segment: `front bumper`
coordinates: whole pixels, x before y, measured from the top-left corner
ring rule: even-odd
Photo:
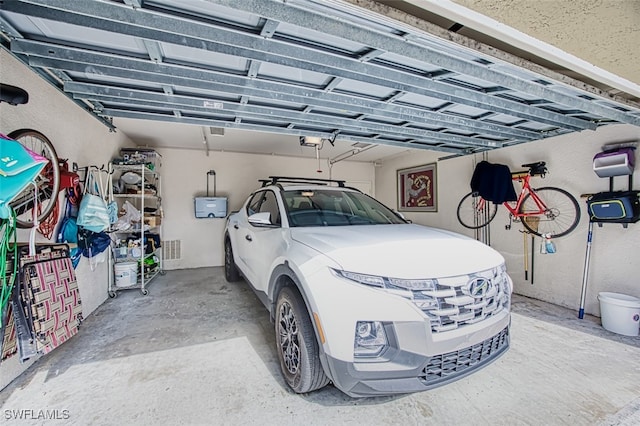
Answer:
[[[510,345],[509,324],[498,333],[484,340],[458,350],[430,356],[415,354],[398,349],[391,360],[384,362],[346,362],[328,356],[327,361],[330,374],[335,386],[351,397],[361,397],[419,392],[441,386],[469,375],[493,362],[507,351]]]
[[[337,278],[325,266],[300,274],[306,278],[304,293],[314,297],[308,299],[310,310],[316,319],[316,327],[321,330],[325,338],[321,344],[320,355],[326,374],[341,391],[355,397],[408,393],[427,390],[467,376],[492,362],[508,350],[510,342],[510,313],[507,307],[494,311],[484,319],[465,323],[453,329],[436,330],[429,317],[410,300],[378,289]],[[377,321],[383,324],[388,340],[388,347],[378,356],[370,358],[354,358],[354,335],[358,321]]]

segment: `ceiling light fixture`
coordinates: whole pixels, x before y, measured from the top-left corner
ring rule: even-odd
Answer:
[[[299,136],[299,142],[301,146],[311,147],[315,147],[322,146],[325,142],[329,142],[332,146],[336,146],[334,144],[337,136],[339,132],[335,131],[330,138],[324,138],[316,136]]]
[[[321,145],[323,141],[321,137],[311,136],[300,136],[299,141],[301,146],[311,147],[315,147]]]

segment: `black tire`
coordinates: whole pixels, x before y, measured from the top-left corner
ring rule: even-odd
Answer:
[[[22,129],[11,132],[8,136],[19,142],[25,147],[38,154],[48,159],[50,162],[35,179],[38,189],[38,203],[41,207],[38,219],[40,223],[46,219],[51,213],[57,201],[60,182],[59,160],[53,145],[43,134],[37,131],[29,129]],[[34,186],[29,184],[21,193],[16,196],[10,204],[15,210],[17,218],[17,226],[21,228],[33,228]]]
[[[573,196],[563,189],[552,187],[544,187],[533,190],[536,194],[545,204],[547,208],[545,215],[541,216],[533,216],[539,220],[530,220],[523,218],[522,222],[524,227],[530,232],[539,236],[548,235],[552,238],[556,238],[564,236],[573,231],[578,225],[580,218],[580,210],[578,202]],[[538,207],[531,194],[527,194],[523,200],[519,213],[524,214],[528,211],[537,211]]]
[[[490,223],[495,217],[497,210],[497,205],[489,201],[483,200],[477,193],[471,192],[463,197],[458,206],[457,211],[457,216],[460,223],[465,227],[471,229],[478,229]]]
[[[235,263],[233,254],[233,250],[229,239],[226,237],[224,246],[225,252],[225,260],[224,264],[225,268],[225,278],[227,282],[235,282],[239,281],[241,277],[238,269]]]
[[[278,294],[275,313],[275,330],[277,351],[282,373],[286,382],[295,393],[306,393],[322,388],[330,382],[324,371],[319,358],[319,346],[306,306],[299,293],[293,287],[284,287]]]

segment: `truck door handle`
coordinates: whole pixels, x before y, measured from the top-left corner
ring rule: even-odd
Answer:
[[[234,229],[237,229],[235,230],[239,229],[239,227],[237,223],[233,225]]]
[[[247,241],[252,241],[252,237],[250,235],[246,235],[245,238]]]

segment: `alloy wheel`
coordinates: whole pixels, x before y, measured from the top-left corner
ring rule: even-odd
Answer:
[[[296,374],[300,365],[300,349],[298,331],[299,331],[296,319],[292,308],[290,304],[285,302],[281,305],[279,313],[279,331],[280,347],[282,352],[284,364],[289,373]]]

